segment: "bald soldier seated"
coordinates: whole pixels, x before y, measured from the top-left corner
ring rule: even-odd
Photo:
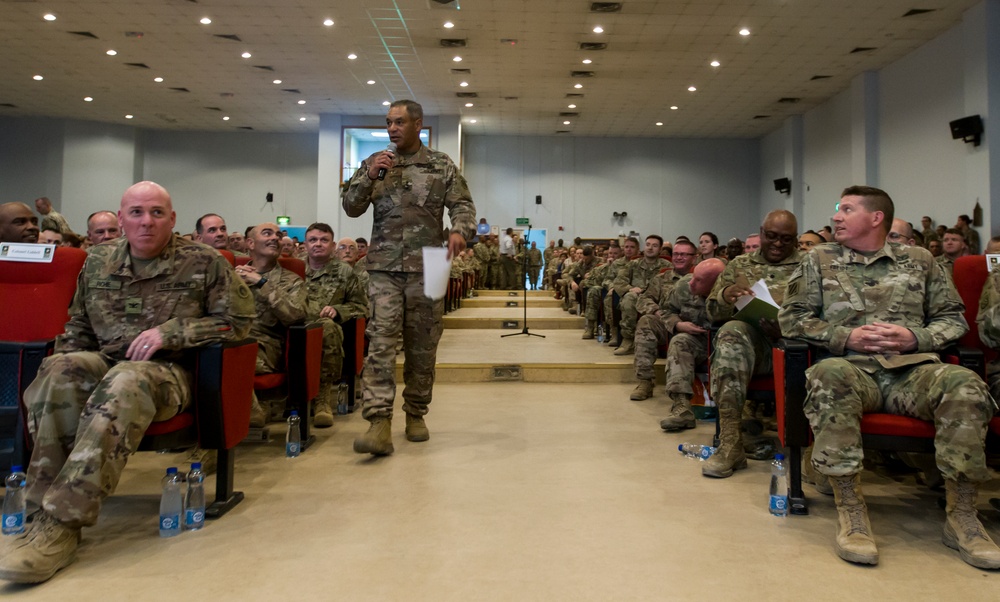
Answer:
[[[39,238],[39,230],[37,217],[26,204],[18,202],[0,203],[0,242],[23,243],[37,243]]]
[[[282,362],[288,327],[304,321],[306,317],[306,288],[302,279],[296,274],[282,267],[279,263],[281,233],[276,223],[262,223],[252,229],[246,241],[251,262],[236,267],[236,272],[252,291],[256,312],[250,335],[258,341],[258,351],[256,367],[256,374],[267,374],[285,371]],[[257,428],[264,427],[270,417],[270,408],[264,406],[255,394],[251,411],[250,425]]]
[[[35,517],[23,534],[1,538],[0,578],[30,584],[47,580],[74,559],[82,527],[95,525],[103,500],[114,491],[128,459],[151,423],[171,418],[190,405],[195,356],[185,350],[245,337],[254,315],[250,292],[234,275],[225,258],[202,245],[185,241],[172,233],[175,217],[168,192],[153,182],[140,182],[124,192],[118,217],[126,238],[92,248],[81,272],[64,333],[57,337],[53,354],[43,362],[38,375],[23,394],[34,446],[27,474],[27,500]]]

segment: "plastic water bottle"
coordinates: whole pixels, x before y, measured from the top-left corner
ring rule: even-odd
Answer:
[[[340,383],[338,386],[338,394],[337,411],[338,415],[345,415],[349,413],[349,403],[348,396],[349,392],[347,383]]]
[[[288,430],[286,440],[286,458],[294,458],[299,456],[301,448],[300,418],[296,410],[292,410],[288,419]]]
[[[181,489],[181,479],[176,467],[171,467],[166,469],[166,474],[162,481],[163,493],[160,506],[159,528],[161,537],[172,537],[181,534],[181,519],[183,512],[183,499]]]
[[[772,467],[770,487],[769,510],[772,515],[784,517],[788,512],[788,487],[787,468],[783,454],[777,453],[772,463]]]
[[[6,489],[2,513],[2,534],[7,535],[15,535],[23,532],[25,528],[26,504],[25,492],[26,476],[21,466],[15,464],[5,481]]]
[[[599,324],[597,327],[597,334],[596,338],[599,343],[603,343],[605,340],[605,335],[604,331],[603,324]]]
[[[184,526],[186,530],[198,530],[204,526],[205,514],[204,474],[201,469],[202,465],[196,462],[191,464],[191,469],[187,476],[187,488],[185,502],[185,517]]]
[[[717,448],[698,444],[678,444],[678,449],[685,457],[698,459],[702,461],[707,459],[716,452]]]

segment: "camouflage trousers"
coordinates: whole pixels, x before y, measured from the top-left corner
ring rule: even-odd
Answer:
[[[395,374],[396,362],[396,345],[402,332],[405,359],[404,372],[403,409],[407,414],[425,415],[431,402],[435,371],[437,345],[442,335],[444,300],[430,300],[423,292],[424,282],[422,273],[407,273],[372,271],[369,288],[372,316],[366,330],[370,342],[362,379],[363,391],[363,418],[370,420],[375,417],[392,416],[396,390]]]
[[[102,500],[115,490],[130,453],[134,453],[150,422],[170,419],[189,405],[191,398],[191,375],[176,363],[153,361],[115,363],[105,355],[95,352],[76,352],[54,355],[44,361],[38,375],[24,393],[29,429],[35,443],[28,469],[27,499],[71,528],[96,524]]]
[[[500,289],[501,273],[499,262],[489,262],[487,269],[487,287],[492,290]]]
[[[537,286],[539,278],[539,273],[541,269],[541,265],[529,265],[529,269],[528,276],[530,285],[533,289],[538,287]]]
[[[863,454],[860,420],[864,412],[881,412],[912,417],[933,422],[936,430],[935,445],[937,465],[945,478],[955,480],[962,474],[973,483],[989,481],[990,476],[985,464],[984,444],[988,422],[993,414],[993,407],[985,383],[972,371],[952,364],[930,363],[892,370],[882,369],[869,373],[844,358],[827,358],[807,369],[807,391],[804,408],[814,433],[813,464],[817,471],[828,476],[853,475],[861,471]]]
[[[725,416],[739,416],[746,398],[746,394],[749,382],[754,375],[772,374],[772,347],[769,340],[759,329],[739,320],[732,320],[722,325],[715,338],[712,349],[710,374],[711,382],[710,388],[712,397],[720,408],[736,408],[736,414],[726,413]]]
[[[585,316],[588,321],[597,321],[599,318],[601,302],[602,287],[598,286],[591,286],[586,289],[586,303]]]
[[[695,367],[706,360],[707,352],[707,340],[705,335],[693,335],[685,333],[677,333],[670,335],[664,322],[660,317],[653,315],[645,315],[639,319],[635,332],[635,352],[634,365],[637,379],[650,380],[654,378],[653,366],[657,357],[658,347],[669,342],[667,353],[665,372],[666,376],[666,392],[669,398],[690,399],[693,394],[692,382],[695,377]]]
[[[476,281],[475,288],[480,289],[486,289],[488,281],[488,268],[486,264],[483,264],[475,269],[476,277]]]
[[[342,327],[333,320],[328,318],[321,318],[317,320],[323,327],[323,352],[320,370],[320,387],[317,401],[325,401],[335,407],[337,403],[336,395],[333,390],[341,378],[344,359],[344,336]]]
[[[283,355],[283,348],[285,341],[273,338],[262,333],[250,333],[258,342],[258,350],[255,371],[258,374],[268,374],[285,371],[281,362]]]
[[[516,288],[520,289],[517,283],[517,264],[514,258],[506,255],[501,255],[500,261],[501,271],[501,277],[500,288],[504,290],[510,290]]]
[[[637,303],[639,295],[630,291],[625,294],[621,299],[620,304],[620,309],[621,317],[619,326],[623,340],[627,340],[634,339],[636,332],[638,316]]]
[[[615,295],[613,290],[610,288],[604,298],[604,320],[609,329],[614,326],[618,326],[618,324],[614,323],[614,299]]]

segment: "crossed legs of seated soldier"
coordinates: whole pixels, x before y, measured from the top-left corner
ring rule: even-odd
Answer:
[[[892,370],[878,368],[870,374],[844,358],[828,358],[807,369],[807,390],[805,410],[815,436],[812,460],[816,471],[830,478],[840,522],[835,547],[841,558],[855,563],[876,564],[879,559],[859,481],[863,455],[860,421],[864,412],[882,412],[913,417],[933,422],[935,426],[935,450],[938,467],[945,479],[947,509],[942,543],[959,551],[963,561],[980,568],[1000,569],[1000,552],[978,520],[976,506],[979,485],[991,478],[985,463],[984,443],[988,421],[993,417],[994,407],[984,382],[968,369],[951,364],[931,363]]]
[[[635,337],[638,319],[639,319],[637,308],[638,295],[633,292],[628,292],[621,298],[620,305],[620,309],[621,317],[619,326],[620,332],[621,344],[614,353],[616,355],[628,355],[633,353],[635,349]]]
[[[582,338],[586,340],[595,338],[599,316],[599,312],[601,301],[601,292],[602,290],[600,286],[591,286],[586,289],[586,300],[585,307],[586,329]]]
[[[76,352],[53,355],[44,361],[38,375],[23,395],[34,446],[27,474],[27,498],[29,507],[42,509],[22,534],[2,538],[4,550],[0,557],[0,579],[31,583],[43,581],[74,560],[82,527],[96,524],[103,500],[115,490],[128,458],[137,448],[148,426],[153,422],[173,417],[191,402],[191,376],[176,363],[157,361],[115,362],[98,352]]]
[[[666,392],[670,405],[668,417],[661,421],[660,427],[667,432],[695,428],[696,424],[690,401],[694,392],[691,384],[695,375],[695,366],[705,361],[707,352],[705,340],[701,337],[679,332],[670,337],[665,325],[659,317],[648,315],[639,319],[635,335],[635,355],[634,366],[639,383],[629,399],[636,400],[646,399],[652,395],[654,372],[653,366],[657,356],[657,348],[669,341],[666,363]]]

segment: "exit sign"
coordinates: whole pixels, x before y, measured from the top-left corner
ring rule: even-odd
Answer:
[[[526,226],[530,224],[530,219],[525,217],[520,217],[522,218],[516,218],[516,224],[514,225],[522,226]]]

